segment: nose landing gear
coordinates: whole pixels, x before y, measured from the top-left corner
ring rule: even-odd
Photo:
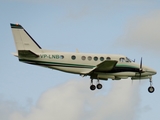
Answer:
[[[155,89],[152,85],[152,79],[151,77],[149,81],[150,83],[150,87],[148,88],[148,92],[151,93],[152,93],[156,90]]]
[[[155,89],[153,88],[155,87],[151,86],[148,88],[148,92],[151,93],[153,93]]]

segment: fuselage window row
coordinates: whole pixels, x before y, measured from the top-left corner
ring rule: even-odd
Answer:
[[[96,55],[93,59],[95,60],[93,61],[98,61],[99,58],[101,60],[99,61],[104,61],[106,59],[103,57],[98,58]],[[73,55],[71,57],[72,60],[75,60],[77,58],[75,57],[77,56]],[[83,61],[86,60],[86,56],[82,56],[81,58]],[[90,62],[92,59],[92,58],[93,57],[89,56],[87,57]],[[62,55],[59,57],[62,59],[64,59],[64,56]],[[109,57],[107,57],[106,60],[111,60],[111,58]]]

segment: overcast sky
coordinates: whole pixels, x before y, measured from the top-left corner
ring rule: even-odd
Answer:
[[[101,81],[104,89],[92,91],[89,90],[90,82],[89,77],[82,78],[78,75],[74,75],[40,67],[26,64],[19,62],[18,59],[11,54],[16,51],[10,26],[10,23],[20,23],[37,42],[42,48],[61,51],[75,52],[77,48],[81,52],[87,53],[120,54],[125,55],[139,63],[142,56],[143,58],[143,65],[146,65],[154,69],[159,73],[160,67],[159,61],[160,59],[159,48],[160,40],[160,2],[157,0],[152,1],[148,0],[113,0],[115,1],[103,0],[99,1],[95,0],[22,0],[0,0],[0,9],[1,33],[0,38],[1,42],[0,47],[1,54],[0,61],[0,115],[0,120],[7,120],[60,120],[64,119],[75,120],[96,120],[98,119],[103,120],[110,119],[115,120],[119,119],[126,120],[148,120],[150,119],[159,120],[160,116],[160,106],[159,101],[160,87],[159,74],[158,74],[153,77],[153,85],[156,89],[153,94],[148,93],[149,80],[133,81],[133,83],[130,79],[118,81]]]

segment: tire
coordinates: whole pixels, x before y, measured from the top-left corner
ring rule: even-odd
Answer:
[[[156,89],[152,86],[151,85],[148,89],[149,94],[150,93],[153,93],[155,90]]]
[[[96,89],[95,85],[91,85],[90,88],[91,90],[95,90]]]
[[[97,84],[97,89],[102,89],[102,84]]]

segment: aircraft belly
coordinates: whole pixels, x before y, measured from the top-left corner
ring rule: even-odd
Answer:
[[[79,74],[85,69],[83,68],[78,68],[64,67],[54,66],[50,66],[50,68],[58,70],[65,72],[72,73]]]
[[[151,76],[146,76],[138,77],[140,76],[136,77],[133,77],[130,79],[135,80],[140,80],[151,79]]]
[[[127,76],[132,77],[130,76],[135,76],[135,72],[125,72],[111,73],[104,73],[96,72],[96,74],[106,75],[117,76]]]

